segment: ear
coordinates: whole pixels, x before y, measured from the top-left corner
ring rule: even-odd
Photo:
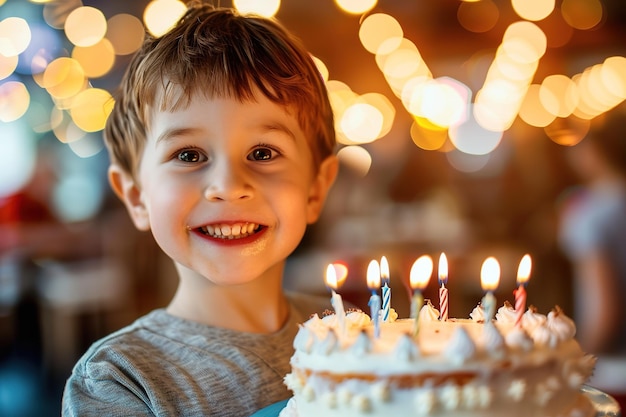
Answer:
[[[320,165],[317,175],[311,186],[307,208],[307,224],[315,223],[318,219],[322,211],[328,193],[337,176],[339,165],[338,159],[335,155],[331,155],[324,160]]]
[[[135,226],[140,230],[145,231],[150,229],[149,217],[147,208],[143,201],[141,190],[139,186],[131,174],[130,174],[117,165],[110,165],[108,172],[108,178],[114,192],[122,201],[125,205]]]

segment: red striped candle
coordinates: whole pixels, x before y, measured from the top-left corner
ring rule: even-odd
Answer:
[[[439,260],[438,271],[438,275],[440,287],[439,289],[440,311],[440,320],[444,321],[448,321],[448,309],[449,305],[448,298],[448,289],[444,286],[447,282],[448,278],[448,268],[447,259],[445,253],[442,253]]]
[[[515,298],[516,326],[521,326],[522,318],[526,307],[527,294],[525,288],[525,286],[530,276],[531,266],[531,260],[530,255],[526,254],[520,262],[517,274],[517,279],[518,289],[514,292]]]

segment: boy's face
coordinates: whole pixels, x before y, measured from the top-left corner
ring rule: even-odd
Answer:
[[[113,166],[110,172],[112,184],[127,206],[136,226],[143,230],[151,230],[160,247],[180,266],[198,273],[218,284],[241,284],[281,267],[284,261],[300,242],[307,224],[317,220],[327,192],[335,177],[337,166],[335,157],[326,159],[317,173],[313,170],[312,155],[305,135],[294,117],[259,93],[257,101],[241,101],[226,98],[208,99],[198,93],[187,108],[172,112],[156,111],[151,115],[151,124],[136,181]]]

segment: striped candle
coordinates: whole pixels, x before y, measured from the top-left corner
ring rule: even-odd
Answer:
[[[518,289],[514,292],[515,298],[516,326],[521,326],[522,319],[526,306],[527,294],[525,288],[527,282],[530,276],[531,266],[532,262],[531,261],[530,255],[526,254],[520,262],[517,274],[517,279]]]
[[[389,268],[387,260],[385,256],[382,256],[380,264],[380,271],[381,279],[383,283],[382,292],[382,322],[388,322],[390,313],[391,305],[391,288],[388,286],[390,278],[389,275]]]
[[[381,303],[381,298],[378,294],[378,290],[380,287],[380,266],[376,260],[372,260],[368,266],[367,273],[367,285],[371,292],[371,296],[368,304],[371,310],[371,317],[374,327],[374,337],[379,339],[380,335]]]
[[[516,315],[515,326],[521,326],[523,315],[525,311],[526,300],[527,298],[527,294],[525,290],[524,285],[520,285],[515,292],[515,311]]]
[[[440,256],[438,270],[438,275],[440,287],[439,289],[440,311],[440,321],[448,321],[448,309],[449,305],[448,298],[448,289],[444,286],[447,282],[448,278],[448,268],[447,259],[445,253],[442,253]]]
[[[443,321],[447,321],[448,319],[448,290],[442,282],[440,289],[439,287],[440,309],[440,320]]]

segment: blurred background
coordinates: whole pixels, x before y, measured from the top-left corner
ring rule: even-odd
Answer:
[[[392,304],[402,318],[409,315],[410,268],[419,255],[431,255],[436,269],[424,293],[437,306],[437,262],[441,253],[447,254],[450,317],[467,317],[482,296],[481,264],[488,257],[496,257],[502,270],[496,294],[499,304],[513,300],[519,262],[528,253],[532,259],[527,301],[546,314],[557,304],[569,315],[574,316],[573,264],[559,244],[560,212],[582,184],[567,155],[583,140],[592,122],[601,121],[607,112],[623,113],[626,94],[626,3],[622,0],[318,0],[235,1],[236,8],[274,16],[305,42],[325,76],[336,116],[341,172],[320,222],[309,229],[303,242],[288,262],[285,287],[327,295],[323,274],[328,263],[343,262],[349,272],[339,291],[345,298],[367,311],[366,269],[370,260],[385,256],[389,262]],[[177,0],[0,0],[0,416],[59,415],[62,386],[74,363],[92,342],[155,308],[167,305],[177,283],[172,268],[148,234],[137,232],[105,179],[108,162],[101,131],[114,101],[114,92],[133,52],[138,48],[146,30],[157,36],[165,32],[185,7]],[[230,1],[215,1],[215,5],[232,6]]]

